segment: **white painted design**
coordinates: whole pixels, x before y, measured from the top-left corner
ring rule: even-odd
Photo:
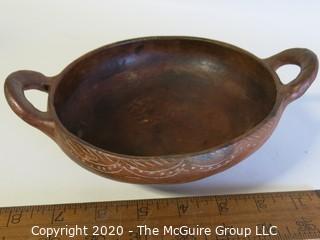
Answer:
[[[246,156],[242,154],[250,153],[258,146],[262,144],[269,136],[277,123],[278,118],[276,117],[271,119],[258,129],[252,134],[241,140],[223,148],[217,150],[213,152],[205,153],[201,155],[182,157],[177,156],[161,158],[162,157],[134,158],[136,157],[125,158],[95,149],[77,142],[72,138],[65,135],[64,137],[66,146],[65,149],[71,153],[76,159],[78,159],[91,168],[104,174],[111,176],[121,173],[123,178],[156,180],[157,179],[169,179],[175,177],[184,176],[191,173],[206,172],[213,172],[225,166],[233,161],[237,162],[237,161]]]

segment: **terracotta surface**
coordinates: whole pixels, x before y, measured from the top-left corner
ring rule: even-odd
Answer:
[[[217,173],[239,162],[260,147],[272,133],[286,105],[304,93],[316,77],[318,63],[316,55],[307,49],[289,49],[267,59],[260,59],[243,50],[227,44],[211,40],[191,37],[149,37],[125,41],[105,46],[87,54],[72,63],[59,76],[47,77],[34,71],[17,71],[8,76],[5,83],[5,92],[8,102],[14,111],[25,121],[41,130],[57,142],[67,155],[81,165],[101,175],[122,181],[140,183],[176,183],[192,181]],[[28,89],[37,89],[48,92],[49,96],[47,113],[41,112],[33,107],[25,98],[24,93]],[[302,70],[294,81],[286,85],[282,84],[274,71],[284,64],[297,64]]]

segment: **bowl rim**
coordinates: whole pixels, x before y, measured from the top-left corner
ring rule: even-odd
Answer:
[[[249,136],[268,122],[272,117],[276,115],[281,108],[282,101],[282,97],[280,93],[281,89],[281,82],[276,72],[269,67],[264,60],[251,53],[241,48],[228,43],[201,37],[187,36],[169,36],[165,35],[163,36],[148,36],[119,41],[101,46],[82,55],[70,63],[58,74],[49,78],[51,78],[52,84],[48,96],[48,108],[55,125],[67,136],[77,142],[90,148],[108,155],[123,158],[135,160],[140,159],[138,160],[165,159],[170,160],[177,159],[204,156],[233,145]],[[259,64],[261,66],[270,74],[274,83],[276,93],[275,100],[271,109],[265,117],[253,127],[249,129],[242,134],[227,141],[204,150],[187,153],[162,155],[154,155],[150,156],[140,155],[131,155],[114,152],[97,146],[79,137],[67,129],[60,119],[56,111],[54,101],[56,90],[64,76],[80,62],[94,55],[107,49],[127,44],[147,41],[151,40],[189,40],[208,43],[218,45],[222,47],[227,48],[249,57]]]

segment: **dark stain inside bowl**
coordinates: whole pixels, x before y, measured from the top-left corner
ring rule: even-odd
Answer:
[[[165,39],[151,39],[138,43],[128,43],[91,54],[86,58],[76,63],[72,70],[66,73],[56,90],[54,102],[59,119],[68,130],[82,139],[96,146],[106,150],[127,155],[150,156],[189,153],[200,151],[225,143],[244,133],[262,121],[271,110],[275,102],[276,94],[275,84],[271,75],[254,57],[244,55],[234,49],[188,39],[169,41]]]

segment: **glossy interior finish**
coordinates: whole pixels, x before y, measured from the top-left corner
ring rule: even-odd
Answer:
[[[155,38],[127,42],[103,48],[77,62],[63,77],[57,87],[54,97],[54,103],[57,114],[63,125],[72,133],[95,146],[117,153],[139,156],[152,156],[189,153],[204,150],[227,142],[244,133],[256,125],[266,117],[271,110],[276,100],[276,87],[270,72],[259,62],[255,58],[228,47],[208,41],[193,39],[177,39]]]

